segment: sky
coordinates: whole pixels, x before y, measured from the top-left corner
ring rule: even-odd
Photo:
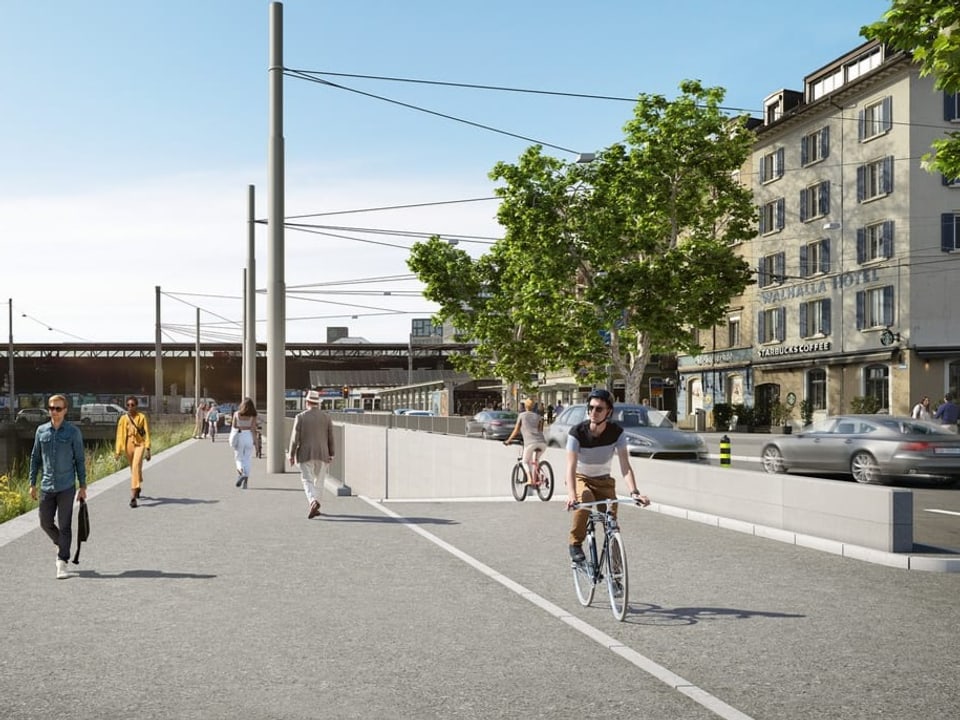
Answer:
[[[405,264],[411,244],[431,234],[460,239],[459,246],[478,257],[501,234],[489,172],[498,161],[513,162],[534,143],[567,162],[620,141],[638,93],[674,96],[685,78],[727,88],[724,106],[759,116],[763,98],[782,88],[802,90],[804,77],[864,42],[859,28],[881,18],[891,0],[807,0],[801,5],[768,0],[654,2],[650,0],[488,0],[468,3],[445,0],[285,0],[283,7],[283,65],[340,87],[287,76],[282,83],[286,221],[325,227],[285,231],[286,342],[326,342],[326,327],[337,326],[372,342],[407,342],[411,319],[429,317],[435,309]],[[202,342],[240,342],[248,230],[248,187],[255,192],[257,289],[267,286],[269,0],[0,0],[0,220],[0,300],[6,305],[0,325],[16,343],[153,342],[156,330],[156,287],[161,288],[160,321],[163,342],[195,342],[198,307]],[[257,294],[257,339],[267,340],[265,293]],[[510,92],[441,85],[437,82],[542,91]],[[615,98],[562,97],[543,91]]]

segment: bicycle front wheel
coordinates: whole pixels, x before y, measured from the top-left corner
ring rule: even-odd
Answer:
[[[573,564],[573,579],[578,600],[582,606],[587,607],[592,603],[595,589],[594,572],[594,564],[596,556],[595,540],[593,534],[587,534],[583,547],[586,558],[585,562]]]
[[[511,488],[513,496],[517,501],[521,502],[525,499],[527,490],[527,475],[522,463],[517,463],[513,469],[511,479]]]
[[[546,461],[540,461],[539,466],[540,485],[537,488],[537,494],[542,501],[549,501],[552,497],[554,489],[554,474],[551,465]]]
[[[606,578],[612,613],[619,621],[623,621],[626,617],[628,605],[628,577],[627,562],[621,534],[615,531],[608,538],[606,550]]]

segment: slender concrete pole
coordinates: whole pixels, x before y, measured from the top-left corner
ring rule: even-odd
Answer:
[[[155,336],[155,399],[153,411],[156,418],[158,418],[162,412],[163,404],[163,380],[162,357],[161,320],[161,290],[160,286],[155,286],[156,319]]]
[[[15,396],[14,359],[13,329],[12,325],[13,321],[13,302],[11,297],[9,300],[9,333],[8,356],[9,363],[8,375],[9,407],[10,421],[14,422],[16,418]]]
[[[200,372],[201,372],[200,349],[200,307],[196,308],[196,318],[195,363],[194,414],[200,405],[201,389]]]
[[[283,57],[282,34],[283,27],[282,2],[270,2],[269,80],[268,211],[269,236],[268,241],[267,272],[267,448],[268,473],[283,473],[286,454],[284,443],[285,391],[285,313],[284,252],[284,162],[283,113]]]
[[[252,399],[256,406],[257,396],[256,379],[257,375],[256,336],[256,273],[255,250],[255,188],[251,184],[248,188],[248,231],[246,285],[245,303],[246,301],[244,344],[244,396]]]

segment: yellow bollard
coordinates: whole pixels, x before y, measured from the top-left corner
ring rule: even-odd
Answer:
[[[724,435],[720,441],[720,467],[731,467],[731,444],[728,436]]]

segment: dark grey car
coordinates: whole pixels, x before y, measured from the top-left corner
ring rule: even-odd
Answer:
[[[630,455],[658,459],[708,463],[708,449],[702,438],[696,434],[677,430],[666,416],[659,411],[642,405],[617,403],[611,419],[625,429]],[[586,419],[586,405],[578,404],[566,408],[549,427],[546,433],[548,447],[565,447],[570,428]]]
[[[487,410],[479,413],[467,421],[465,435],[470,436],[477,436],[490,439],[506,439],[510,434],[516,425],[518,414],[512,411],[492,410]]]
[[[939,425],[910,418],[885,415],[844,415],[828,417],[797,434],[778,436],[763,446],[761,453],[762,468],[769,473],[783,473],[803,470],[816,473],[844,474],[861,483],[879,484],[907,478],[953,482],[960,478],[960,436]]]

